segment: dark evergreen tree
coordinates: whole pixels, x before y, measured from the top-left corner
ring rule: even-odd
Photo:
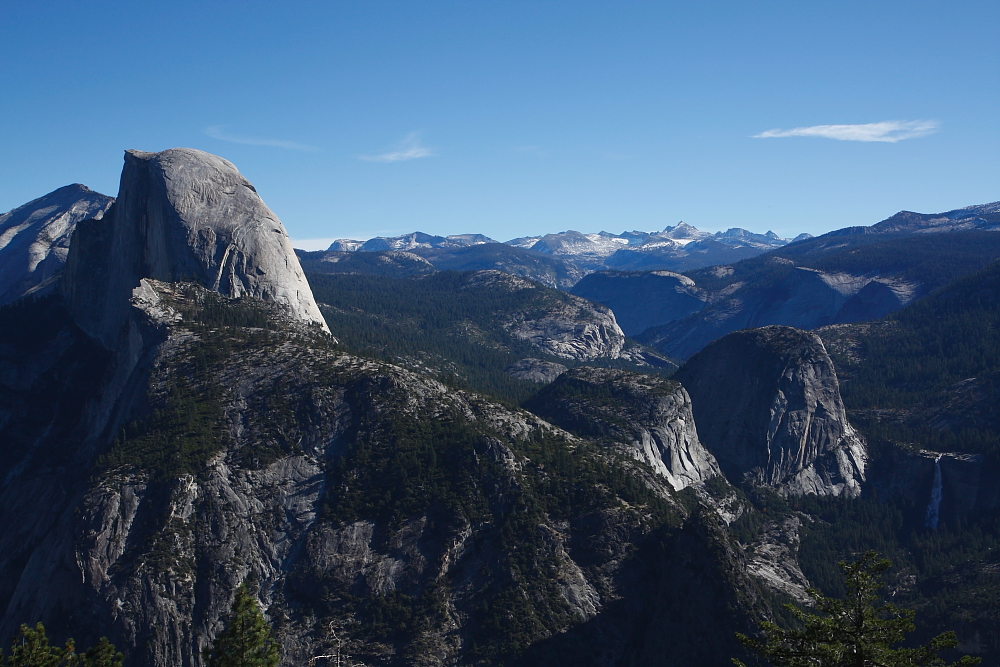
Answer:
[[[110,643],[106,637],[101,637],[98,644],[92,647],[85,652],[82,658],[82,667],[122,667],[124,658],[122,652],[117,652],[114,645]]]
[[[13,638],[10,656],[5,662],[0,654],[0,666],[13,667],[123,667],[123,654],[116,651],[114,645],[110,643],[106,637],[102,637],[97,645],[80,654],[76,653],[74,639],[67,639],[63,647],[50,646],[43,624],[39,622],[34,628],[21,624],[20,635]]]
[[[957,640],[954,632],[947,632],[937,636],[925,645],[912,648],[893,646],[900,644],[908,633],[916,629],[913,620],[915,612],[886,603],[876,607],[882,574],[891,566],[890,561],[869,550],[857,563],[839,563],[844,573],[847,594],[844,600],[826,597],[813,588],[808,591],[815,602],[816,612],[804,611],[792,605],[785,606],[801,624],[800,628],[786,629],[770,622],[760,623],[762,640],[737,633],[737,637],[747,648],[763,657],[776,667],[938,667],[947,664],[937,655],[940,650],[956,647]],[[948,667],[970,667],[979,663],[981,659],[965,656]],[[738,658],[732,660],[737,667],[746,667]]]
[[[204,653],[205,660],[207,667],[276,667],[280,660],[278,646],[271,634],[271,629],[264,617],[257,602],[243,583],[238,589],[224,630]]]

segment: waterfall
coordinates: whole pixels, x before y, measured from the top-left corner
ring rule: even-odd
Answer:
[[[927,509],[925,526],[933,529],[937,528],[939,520],[940,505],[942,497],[942,476],[940,464],[941,456],[939,454],[935,460],[935,471],[930,501]]]

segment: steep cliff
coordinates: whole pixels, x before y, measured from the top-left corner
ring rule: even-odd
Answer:
[[[0,216],[0,305],[12,302],[25,294],[34,293],[50,284],[65,264],[72,235],[78,222],[90,218],[100,219],[115,200],[78,184],[63,187]]]
[[[228,297],[252,296],[280,304],[294,317],[326,327],[282,224],[263,202],[253,187],[229,161],[197,150],[178,148],[156,153],[127,150],[117,201],[102,219],[79,222],[71,247],[61,290],[78,325],[109,348],[116,345],[129,314],[129,298],[143,277],[166,281],[193,280]]]
[[[128,155],[121,196],[105,219],[83,221],[73,239],[66,283],[60,292],[0,309],[0,636],[13,634],[20,623],[42,620],[53,636],[75,636],[82,644],[107,634],[136,667],[201,666],[203,649],[219,631],[238,583],[250,581],[282,643],[285,665],[299,665],[327,649],[335,631],[346,653],[371,665],[509,665],[537,644],[593,620],[616,630],[604,647],[618,656],[672,628],[688,603],[668,595],[646,596],[642,581],[674,572],[659,544],[677,544],[679,558],[698,563],[698,550],[723,548],[716,567],[733,573],[701,601],[708,615],[714,599],[745,599],[746,563],[725,550],[725,533],[681,528],[692,511],[663,476],[598,440],[569,433],[533,415],[442,384],[428,375],[349,354],[289,298],[287,278],[298,269],[277,222],[252,205],[255,195],[221,160],[184,150]],[[578,355],[621,353],[624,338],[605,308],[497,272],[444,276],[491,313],[496,329],[536,351],[538,329]],[[736,605],[713,628],[714,637],[727,638],[767,610]],[[622,625],[619,610],[633,597],[659,619],[654,632]],[[556,309],[496,310],[514,290],[556,300]],[[656,399],[690,421],[683,394]],[[686,436],[685,424],[657,423],[649,432]],[[171,189],[187,177],[192,193]]]
[[[650,466],[655,473],[665,478],[676,491],[721,474],[716,460],[699,441],[688,393],[677,382],[659,377],[612,369],[582,367],[566,372],[527,404],[529,408],[550,421],[578,433],[623,444],[629,453]]]
[[[641,559],[629,572],[627,595],[608,604],[608,612],[536,644],[519,664],[545,666],[591,665],[605,667],[624,665],[727,665],[734,656],[743,656],[744,650],[734,636],[734,631],[749,633],[756,631],[753,621],[770,618],[766,602],[748,572],[749,565],[738,545],[729,538],[724,524],[714,512],[701,508],[691,515],[681,529],[640,551]]]
[[[847,419],[832,361],[818,336],[788,327],[772,326],[732,333],[705,348],[687,362],[675,376],[690,393],[695,420],[704,445],[715,455],[724,473],[734,482],[744,480],[778,489],[781,493],[856,496],[861,492],[866,460],[865,446]]]
[[[72,414],[55,406],[5,434],[4,480],[0,503],[0,633],[12,633],[24,619],[43,620],[54,635],[71,634],[81,641],[107,633],[135,666],[201,665],[200,649],[216,634],[238,583],[252,581],[284,646],[285,664],[301,664],[324,650],[333,627],[348,653],[370,665],[503,664],[524,655],[530,647],[589,621],[615,630],[602,643],[608,654],[623,655],[646,643],[643,662],[659,651],[658,636],[713,619],[708,635],[723,642],[764,612],[741,559],[713,519],[706,517],[679,530],[688,512],[664,479],[593,441],[569,434],[524,411],[512,410],[400,368],[344,354],[326,337],[264,301],[226,299],[193,283],[167,283],[145,279],[130,302],[159,341],[147,350],[131,394],[125,393],[88,451],[80,446],[80,426],[92,418],[85,408]],[[5,391],[21,396],[48,386],[53,402],[103,391],[101,372],[58,373],[45,384],[44,369],[17,374],[31,364],[14,353],[16,332],[0,326],[8,355],[0,359]],[[686,417],[683,390],[652,378],[618,379],[646,397],[654,417]],[[31,337],[40,355],[64,338],[86,345],[86,337],[66,318]],[[689,614],[690,600],[673,595],[682,562],[702,579],[681,577],[699,596],[699,613]],[[655,623],[623,626],[620,611],[640,601]],[[113,354],[93,355],[82,351],[97,370],[114,364]],[[48,436],[63,420],[69,423],[60,440]],[[58,299],[26,306],[58,308]],[[661,433],[677,431],[660,418]],[[648,595],[650,577],[662,583]],[[715,582],[703,591],[695,581]]]
[[[158,154],[128,154],[120,198],[104,219],[83,221],[73,237],[64,288],[39,300],[21,300],[0,310],[0,636],[11,636],[22,622],[43,621],[53,637],[73,636],[84,645],[106,634],[136,667],[199,667],[240,582],[250,582],[282,644],[285,665],[301,665],[328,649],[335,631],[345,653],[371,665],[512,665],[580,630],[599,628],[603,655],[678,666],[688,664],[707,640],[717,660],[737,650],[732,633],[768,615],[742,557],[714,510],[675,488],[712,477],[716,468],[697,444],[686,393],[671,381],[616,371],[592,371],[592,381],[632,397],[624,425],[606,411],[607,434],[571,433],[532,414],[440,382],[429,374],[348,353],[310,317],[311,293],[294,292],[298,267],[279,224],[228,162],[181,148]],[[496,272],[429,275],[418,280],[450,280],[513,341],[538,352],[531,326],[581,357],[628,353],[610,312],[583,300]],[[496,309],[515,293],[536,294],[555,308]],[[684,634],[677,655],[664,655],[664,636]],[[483,329],[466,322],[453,331],[474,339]]]

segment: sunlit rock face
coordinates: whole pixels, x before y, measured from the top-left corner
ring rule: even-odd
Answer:
[[[29,294],[36,294],[51,287],[65,264],[72,235],[78,222],[90,218],[101,218],[115,199],[93,191],[83,185],[73,184],[58,189],[0,216],[0,305],[9,303]]]
[[[626,451],[649,465],[654,472],[667,480],[676,491],[720,475],[719,464],[700,442],[691,409],[691,401],[685,389],[678,383],[658,376],[641,374],[617,369],[580,367],[561,374],[552,385],[527,404],[530,409],[564,428],[626,445]]]
[[[773,326],[735,332],[713,343],[692,358],[675,376],[687,388],[692,400],[694,417],[703,443],[715,455],[724,473],[734,482],[744,480],[789,494],[845,495],[851,497],[860,494],[866,462],[865,445],[847,420],[833,364],[818,335],[789,327]]]
[[[251,296],[282,305],[290,316],[327,329],[283,225],[233,164],[217,156],[191,149],[181,148],[155,153],[126,150],[118,200],[102,219],[80,222],[68,256],[63,292],[79,326],[110,348],[128,317],[130,294],[143,277],[169,282],[191,280],[229,297]]]

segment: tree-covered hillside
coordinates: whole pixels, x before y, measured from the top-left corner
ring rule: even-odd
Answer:
[[[878,322],[829,326],[818,331],[834,359],[851,422],[865,435],[869,446],[868,482],[860,499],[808,498],[786,500],[749,494],[758,509],[733,524],[745,537],[763,529],[768,518],[801,511],[812,517],[804,525],[799,560],[809,581],[828,594],[841,594],[836,562],[874,548],[896,562],[889,589],[898,604],[919,610],[924,623],[917,638],[925,641],[932,633],[955,628],[965,643],[958,650],[985,652],[984,666],[997,664],[1000,581],[1000,507],[997,481],[1000,470],[1000,424],[996,389],[1000,359],[1000,262],[951,282]],[[936,502],[941,522],[931,523],[930,509]],[[940,482],[939,493],[935,502],[934,487]]]
[[[844,398],[854,408],[896,408],[910,406],[957,382],[1000,367],[1000,262],[995,262],[984,269],[962,278],[868,327],[853,325],[827,328],[822,333],[836,352],[843,350],[841,361],[845,371]]]
[[[972,230],[954,232],[927,234],[857,234],[846,236],[823,236],[795,243],[734,264],[731,272],[711,267],[685,272],[702,288],[713,291],[741,282],[740,290],[765,289],[781,280],[797,265],[827,272],[840,272],[862,275],[892,276],[921,284],[927,293],[957,278],[982,268],[1000,256],[1000,233]],[[776,257],[790,262],[775,261]]]
[[[570,367],[580,364],[577,360],[553,355],[513,333],[509,324],[521,318],[532,319],[580,302],[578,298],[557,290],[516,278],[504,279],[502,286],[476,279],[477,273],[441,272],[416,278],[395,278],[386,276],[309,274],[309,281],[330,328],[346,348],[434,374],[445,381],[518,403],[537,391],[537,383],[513,378],[503,370],[523,358],[537,358]],[[620,359],[598,358],[589,360],[588,364],[638,368],[635,363]],[[643,356],[659,366],[642,365],[646,372],[674,369],[672,364],[652,356]],[[638,350],[635,343],[626,343],[627,348]]]

